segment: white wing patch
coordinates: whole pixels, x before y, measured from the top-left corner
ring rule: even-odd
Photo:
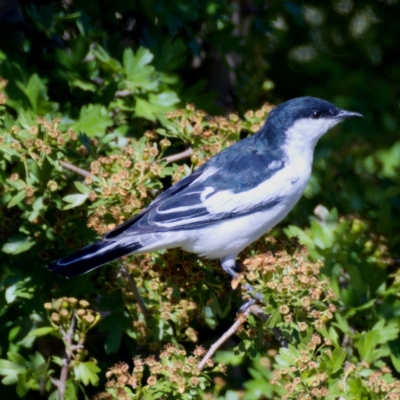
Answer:
[[[131,235],[137,229],[143,232],[159,232],[171,229],[175,231],[195,228],[224,221],[240,218],[252,213],[269,212],[287,213],[298,201],[306,186],[311,172],[311,164],[308,157],[297,156],[285,159],[285,167],[281,168],[283,161],[271,161],[269,167],[276,170],[274,174],[257,186],[242,192],[235,192],[231,190],[223,190],[217,191],[206,179],[218,173],[218,168],[212,167],[206,170],[189,184],[173,195],[149,207],[147,212],[141,217]]]
[[[309,177],[309,173],[302,173],[289,165],[281,170],[276,172],[273,176],[256,187],[244,192],[234,193],[228,190],[221,191],[211,195],[204,201],[204,205],[210,214],[233,212],[240,212],[266,202],[279,198],[284,200],[288,199],[291,204],[290,198],[294,197],[297,201],[301,195],[305,187]],[[294,180],[295,184],[292,183]]]
[[[206,187],[204,191],[202,193],[200,197],[200,199],[204,207],[205,202],[207,197],[215,191],[214,188],[210,187]]]

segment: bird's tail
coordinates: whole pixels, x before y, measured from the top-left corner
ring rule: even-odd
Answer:
[[[109,262],[136,251],[142,247],[139,243],[131,242],[129,244],[125,244],[119,240],[102,240],[100,241],[85,247],[63,258],[57,260],[48,265],[47,269],[57,274],[66,278],[70,278],[78,276],[88,272]]]

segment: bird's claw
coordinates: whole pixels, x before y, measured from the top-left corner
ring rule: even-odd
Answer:
[[[250,300],[245,303],[239,308],[238,312],[241,313],[245,312],[245,311],[257,302],[259,302],[263,303],[263,297],[261,293],[259,292],[255,292],[255,288],[248,284],[244,284],[243,287],[250,294],[251,298]]]
[[[239,308],[238,313],[245,313],[250,307],[256,303],[256,300],[253,298],[250,299],[250,300],[245,303]]]

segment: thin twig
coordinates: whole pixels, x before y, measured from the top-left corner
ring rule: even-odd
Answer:
[[[140,311],[141,311],[144,316],[148,316],[149,313],[140,295],[137,287],[134,281],[130,275],[125,265],[121,263],[120,269],[121,273],[125,278],[133,293],[138,306]]]
[[[181,160],[182,159],[187,158],[191,156],[193,152],[193,149],[190,147],[185,150],[179,153],[168,156],[163,158],[163,160],[168,161],[166,162],[170,163]]]
[[[241,325],[246,321],[249,314],[252,314],[263,322],[266,323],[270,316],[263,311],[258,305],[254,304],[244,310],[243,313],[239,314],[238,318],[230,328],[212,345],[204,357],[198,365],[198,369],[202,370],[207,362],[214,354],[223,343],[236,332]],[[276,327],[271,329],[275,335],[276,339],[280,342],[281,346],[287,348],[288,344],[285,338],[283,338],[281,331]]]
[[[258,318],[264,323],[268,320],[270,316],[263,311],[262,308],[255,304],[250,307],[250,311],[254,316]]]
[[[126,90],[120,90],[115,92],[115,97],[126,97],[133,94],[133,91],[125,89]]]
[[[58,396],[59,400],[64,400],[65,393],[66,387],[66,382],[68,377],[68,373],[72,356],[71,347],[72,349],[72,339],[74,331],[75,325],[75,311],[72,317],[71,322],[69,328],[67,332],[65,332],[61,329],[62,334],[63,336],[63,340],[65,344],[65,354],[62,360],[62,366],[59,380],[56,380],[55,379],[58,391]]]
[[[251,312],[251,307],[248,307],[243,313],[239,314],[238,318],[230,328],[212,345],[204,357],[199,364],[197,368],[201,371],[207,362],[213,355],[220,346],[230,337],[235,334],[239,327],[246,321],[248,316]]]
[[[59,161],[60,163],[64,168],[74,172],[86,178],[87,177],[91,176],[92,174],[89,172],[74,165],[64,161]]]

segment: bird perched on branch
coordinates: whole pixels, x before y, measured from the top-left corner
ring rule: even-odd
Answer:
[[[297,203],[305,189],[311,173],[314,149],[317,142],[330,128],[347,118],[362,117],[359,113],[342,110],[324,100],[311,97],[301,97],[284,102],[270,112],[263,127],[255,134],[222,151],[192,173],[165,191],[138,215],[109,232],[99,241],[51,263],[47,268],[55,273],[67,278],[75,277],[128,254],[148,252],[178,247],[210,259],[220,259],[222,267],[231,277],[236,277],[236,257],[243,249],[279,223]]]

